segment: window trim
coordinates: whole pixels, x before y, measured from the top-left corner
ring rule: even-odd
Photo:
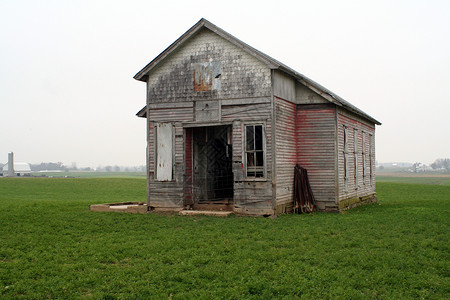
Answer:
[[[244,171],[243,181],[267,181],[267,151],[266,144],[267,140],[266,135],[266,121],[256,121],[254,122],[246,122],[242,124],[242,151],[243,173]],[[247,176],[247,152],[246,148],[247,136],[247,126],[256,126],[258,125],[262,127],[263,149],[262,148],[263,154],[263,176],[261,177]]]

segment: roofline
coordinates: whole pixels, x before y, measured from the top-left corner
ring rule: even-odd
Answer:
[[[140,111],[136,113],[136,116],[146,118],[147,112],[147,105],[143,107]]]
[[[335,105],[343,107],[378,125],[381,125],[381,123],[345,100],[311,79],[300,73],[290,68],[286,65],[276,60],[262,52],[252,47],[203,18],[202,18],[193,26],[162,52],[133,77],[135,79],[141,81],[146,82],[148,78],[148,73],[154,68],[163,60],[173,52],[191,37],[198,33],[203,28],[207,28],[244,51],[258,59],[267,65],[271,69],[277,69],[295,78],[299,82],[306,86]],[[136,114],[140,117],[145,117],[145,107]]]
[[[269,56],[265,54],[243,42],[237,38],[203,18],[202,18],[193,26],[162,52],[133,77],[134,79],[146,82],[146,76],[158,63],[164,59],[174,51],[182,44],[191,37],[197,33],[203,28],[206,28],[212,31],[231,43],[240,48],[246,52],[256,57],[263,62],[273,69],[278,68],[281,63],[275,60]]]

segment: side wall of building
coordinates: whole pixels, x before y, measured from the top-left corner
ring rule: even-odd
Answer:
[[[345,209],[366,200],[377,200],[373,197],[375,193],[375,126],[364,120],[361,117],[339,108],[337,116],[338,138],[338,169],[339,209]]]
[[[319,210],[337,211],[336,152],[336,110],[335,106],[318,94],[295,80],[291,77],[278,72],[274,72],[274,82],[276,137],[276,161],[275,165],[276,175],[276,209],[277,213],[291,212],[294,195],[294,168],[297,163],[308,170],[311,187]]]

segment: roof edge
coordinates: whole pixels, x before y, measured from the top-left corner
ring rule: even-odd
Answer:
[[[368,120],[377,125],[382,125],[382,123],[377,120],[355,106],[336,94],[332,92],[323,86],[304,75],[299,73],[283,64],[279,68],[279,70],[287,74],[292,76],[299,81],[299,82],[318,94],[335,105],[343,107],[352,112]]]
[[[148,105],[144,106],[141,110],[136,113],[136,116],[144,118],[146,118],[147,110],[147,106]]]

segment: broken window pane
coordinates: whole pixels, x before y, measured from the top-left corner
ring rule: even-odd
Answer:
[[[250,167],[255,166],[254,157],[255,159],[254,154],[253,152],[248,152],[247,155],[247,163],[248,167]]]
[[[246,129],[246,149],[249,150],[255,150],[254,145],[254,126],[247,126]]]
[[[263,151],[258,151],[260,152],[256,152],[256,166],[264,166],[264,164]]]
[[[255,150],[263,150],[263,141],[262,130],[262,126],[255,126]]]

